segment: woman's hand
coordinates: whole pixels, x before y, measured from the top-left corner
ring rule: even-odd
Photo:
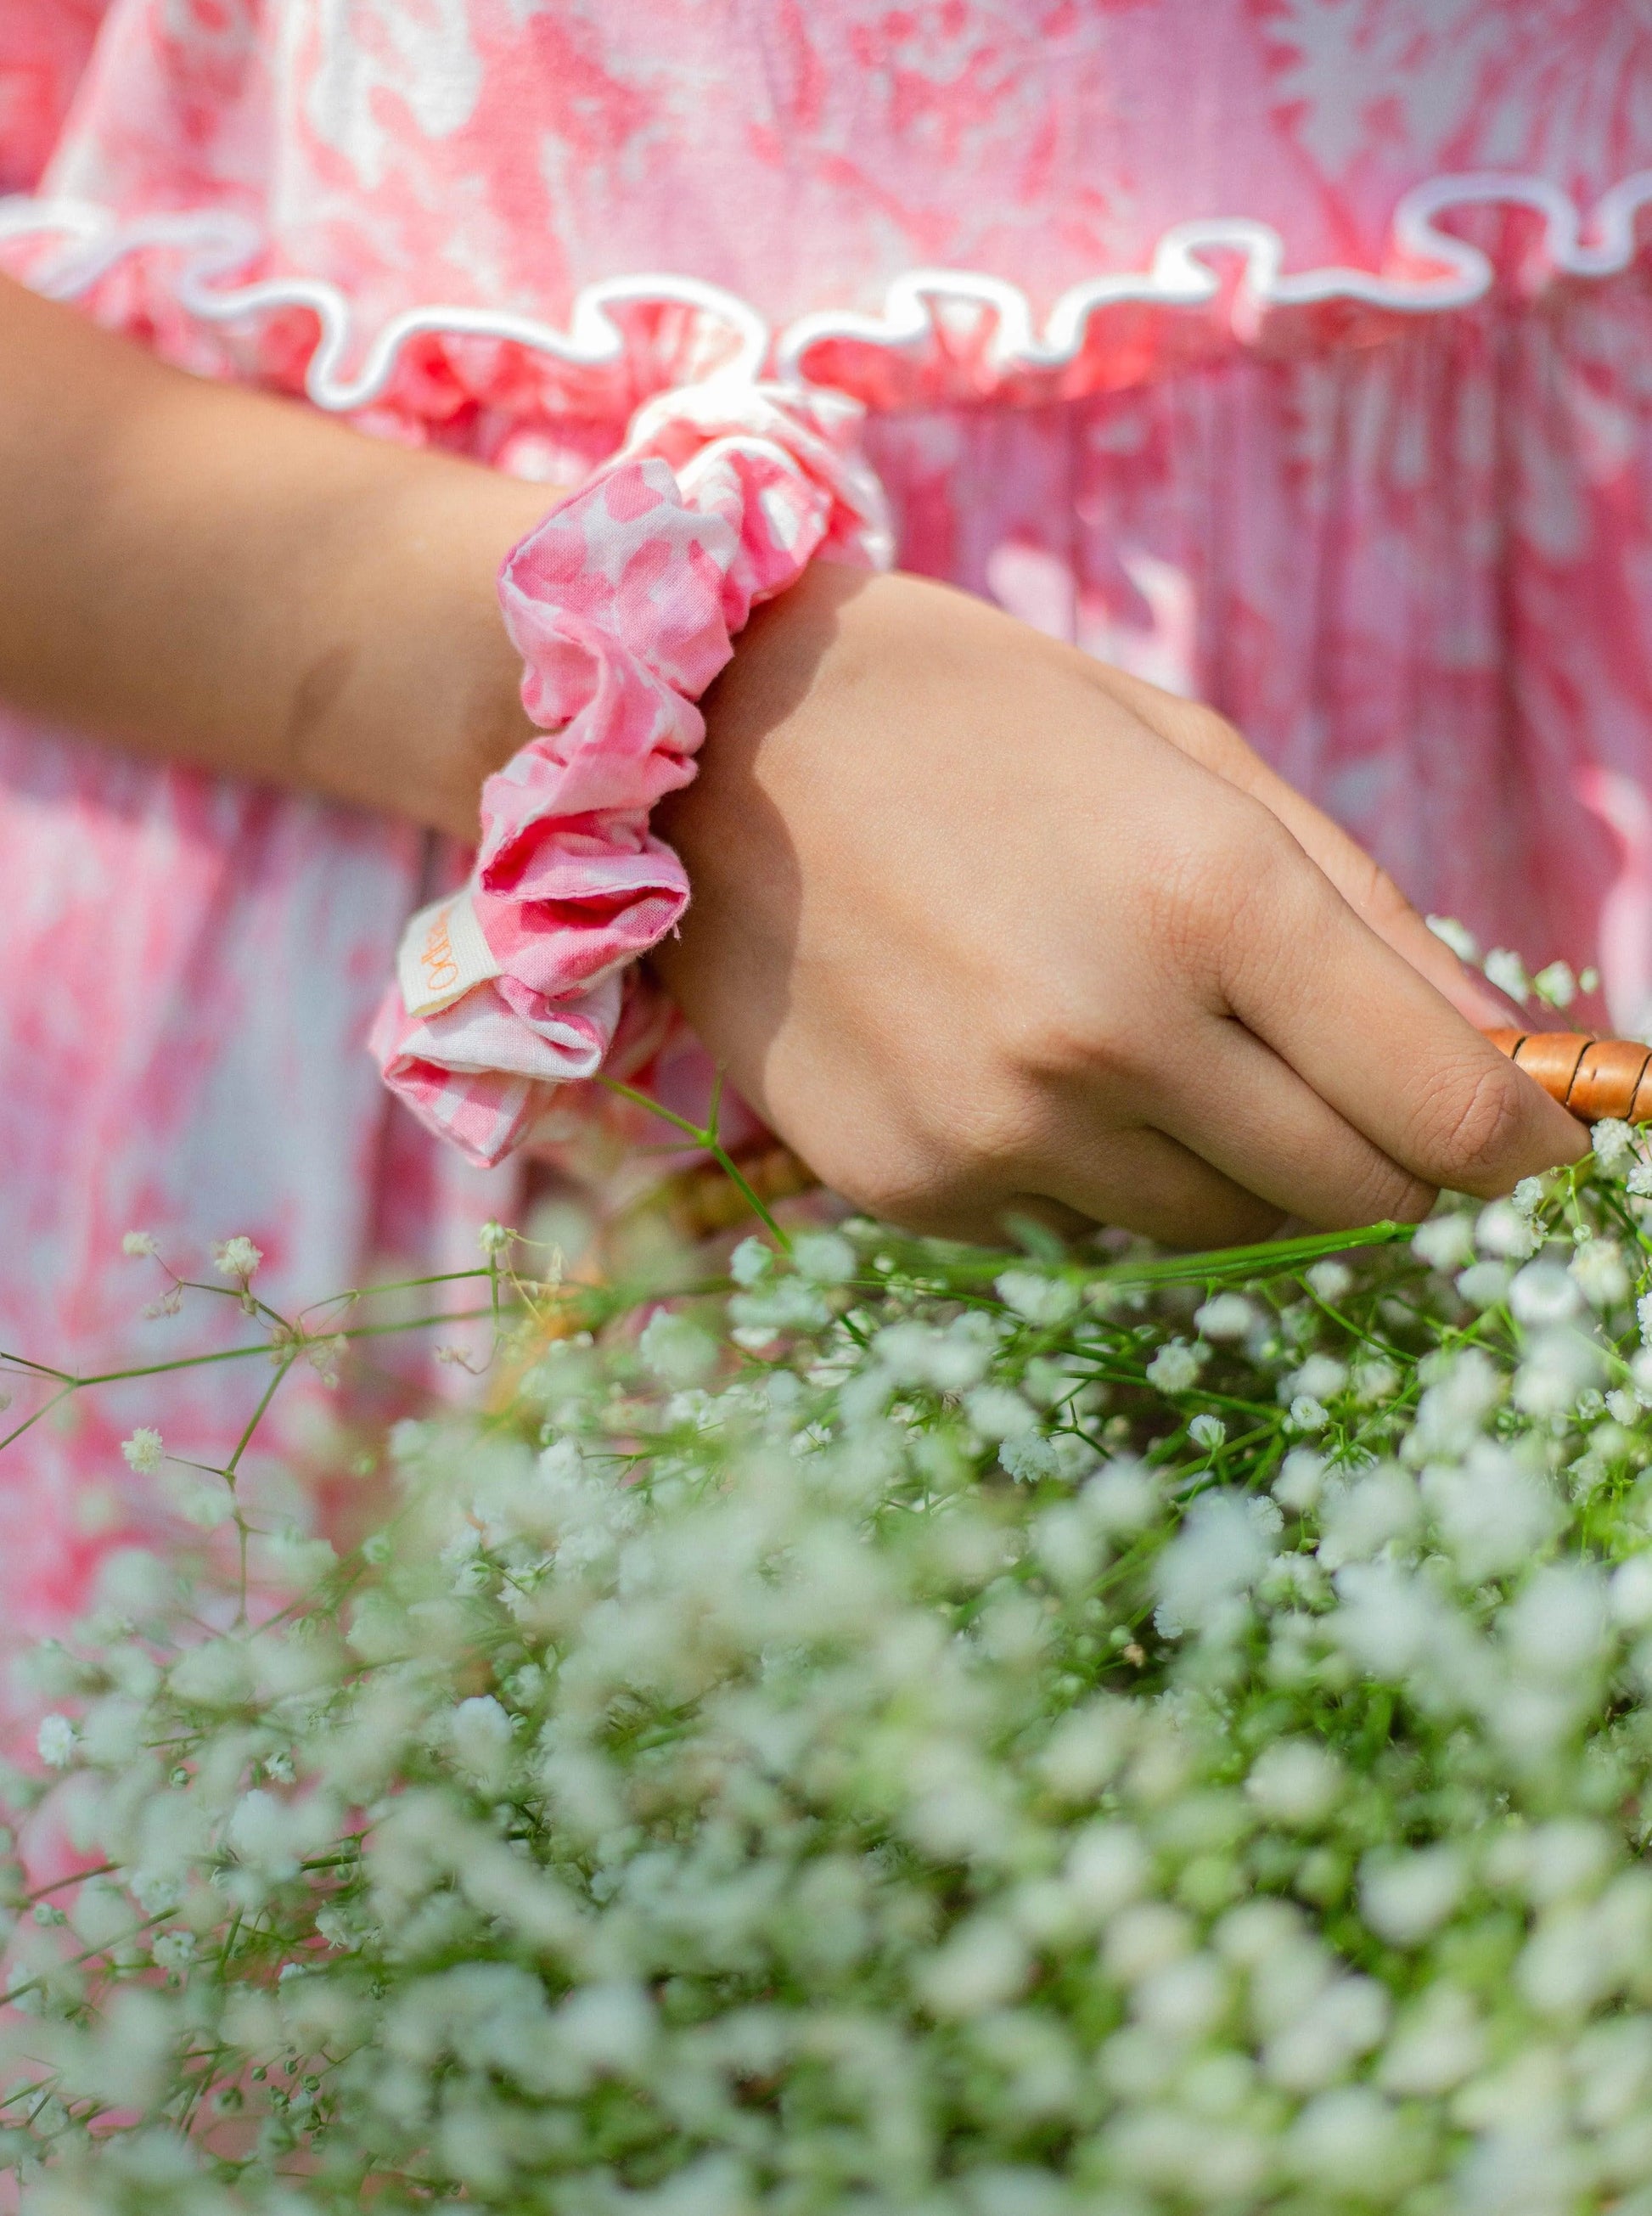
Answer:
[[[1355,848],[1264,768],[1225,725],[942,587],[820,567],[753,621],[707,704],[709,731],[699,780],[660,814],[686,859],[696,893],[680,940],[655,957],[669,986],[740,1086],[820,1174],[851,1197],[919,1226],[993,1236],[1007,1208],[1040,1203],[1185,1241],[1245,1237],[1292,1213],[1330,1226],[1422,1210],[1437,1183],[1487,1192],[1584,1148],[1581,1130],[1474,1033],[1465,1016],[1500,1016]],[[531,734],[494,594],[498,561],[549,503],[548,489],[359,436],[302,407],[183,375],[0,278],[0,699],[138,750],[325,793],[473,837],[481,780]]]
[[[1440,1185],[1488,1195],[1587,1149],[1583,1130],[1471,1027],[1508,1019],[1352,842],[1268,771],[1220,717],[1121,674],[959,593],[921,581],[820,566],[756,617],[705,704],[709,729],[696,783],[659,810],[659,826],[686,859],[695,896],[679,936],[653,957],[666,985],[742,1092],[827,1183],[857,1203],[926,1231],[992,1238],[1016,1208],[1119,1224],[1182,1245],[1263,1236],[1287,1214],[1330,1228],[1424,1214]]]

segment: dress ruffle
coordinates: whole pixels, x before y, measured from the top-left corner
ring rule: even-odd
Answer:
[[[467,886],[414,918],[371,1041],[388,1084],[430,1128],[480,1165],[495,1163],[528,1136],[560,1086],[591,1078],[617,1047],[656,1028],[632,965],[677,925],[690,895],[681,860],[648,827],[654,803],[691,779],[704,725],[696,702],[728,661],[752,606],[785,589],[815,555],[886,567],[893,552],[879,484],[857,450],[860,409],[839,396],[729,381],[662,397],[638,414],[622,452],[544,519],[506,559],[498,588],[505,624],[524,661],[523,703],[542,731],[483,785],[481,840]]]
[[[1500,287],[1526,297],[1571,281],[1622,274],[1635,262],[1643,212],[1652,201],[1652,169],[1626,175],[1587,207],[1549,177],[1511,169],[1446,173],[1412,187],[1395,206],[1384,248],[1373,267],[1287,268],[1284,239],[1272,225],[1242,214],[1177,223],[1162,232],[1143,268],[1102,271],[1069,286],[1041,313],[1019,284],[980,268],[912,268],[893,278],[876,309],[833,305],[775,325],[735,292],[688,274],[609,278],[580,289],[560,323],[505,306],[429,302],[378,311],[326,277],[279,265],[258,219],[228,206],[132,214],[71,198],[0,200],[0,265],[58,297],[83,299],[106,323],[136,331],[184,366],[292,387],[332,412],[371,411],[421,436],[481,409],[519,425],[562,417],[622,421],[648,397],[697,384],[768,376],[842,391],[877,412],[973,403],[1033,406],[1123,389],[1230,354],[1234,348],[1288,357],[1392,339],[1421,316],[1471,307]]]

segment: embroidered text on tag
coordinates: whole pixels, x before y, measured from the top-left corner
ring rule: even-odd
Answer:
[[[421,910],[411,918],[404,932],[397,956],[398,982],[408,1014],[415,1019],[432,1014],[452,1004],[475,987],[501,974],[476,920],[469,890],[460,890]]]

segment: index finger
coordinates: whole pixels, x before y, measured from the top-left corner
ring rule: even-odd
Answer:
[[[1582,1127],[1470,1024],[1425,977],[1371,928],[1287,834],[1287,846],[1251,875],[1244,905],[1256,909],[1224,941],[1221,986],[1229,1012],[1294,1068],[1308,1085],[1393,1161],[1430,1185],[1488,1197],[1507,1191],[1521,1178],[1581,1157],[1590,1143]]]
[[[1129,673],[1102,664],[1098,675],[1105,688],[1163,737],[1269,809],[1360,917],[1476,1025],[1507,1025],[1514,1013],[1511,1004],[1440,939],[1391,877],[1349,834],[1269,766],[1230,722],[1202,704],[1181,699]]]

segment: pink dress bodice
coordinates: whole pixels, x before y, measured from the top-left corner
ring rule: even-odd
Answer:
[[[800,377],[863,399],[908,566],[951,579],[1164,685],[1209,698],[1385,862],[1415,898],[1537,958],[1600,959],[1619,1025],[1652,1023],[1652,301],[1637,237],[1652,225],[1652,14],[1624,0],[8,0],[0,33],[0,263],[193,369],[303,393],[378,435],[457,448],[531,478],[564,478],[611,453],[640,400],[720,368]],[[382,1093],[361,1043],[403,920],[428,889],[427,842],[402,825],[129,760],[0,714],[0,855],[14,956],[0,972],[0,1343],[52,1361],[148,1357],[185,1326],[143,1323],[120,1234],[141,1222],[181,1256],[236,1231],[267,1250],[272,1290],[312,1296],[357,1281],[375,1260],[450,1266],[514,1188],[439,1155]],[[36,1612],[60,1604],[97,1548],[140,1512],[114,1444],[143,1407],[112,1397],[0,1459],[0,1490],[28,1488]],[[217,1372],[177,1420],[205,1441],[239,1408],[245,1383]]]

